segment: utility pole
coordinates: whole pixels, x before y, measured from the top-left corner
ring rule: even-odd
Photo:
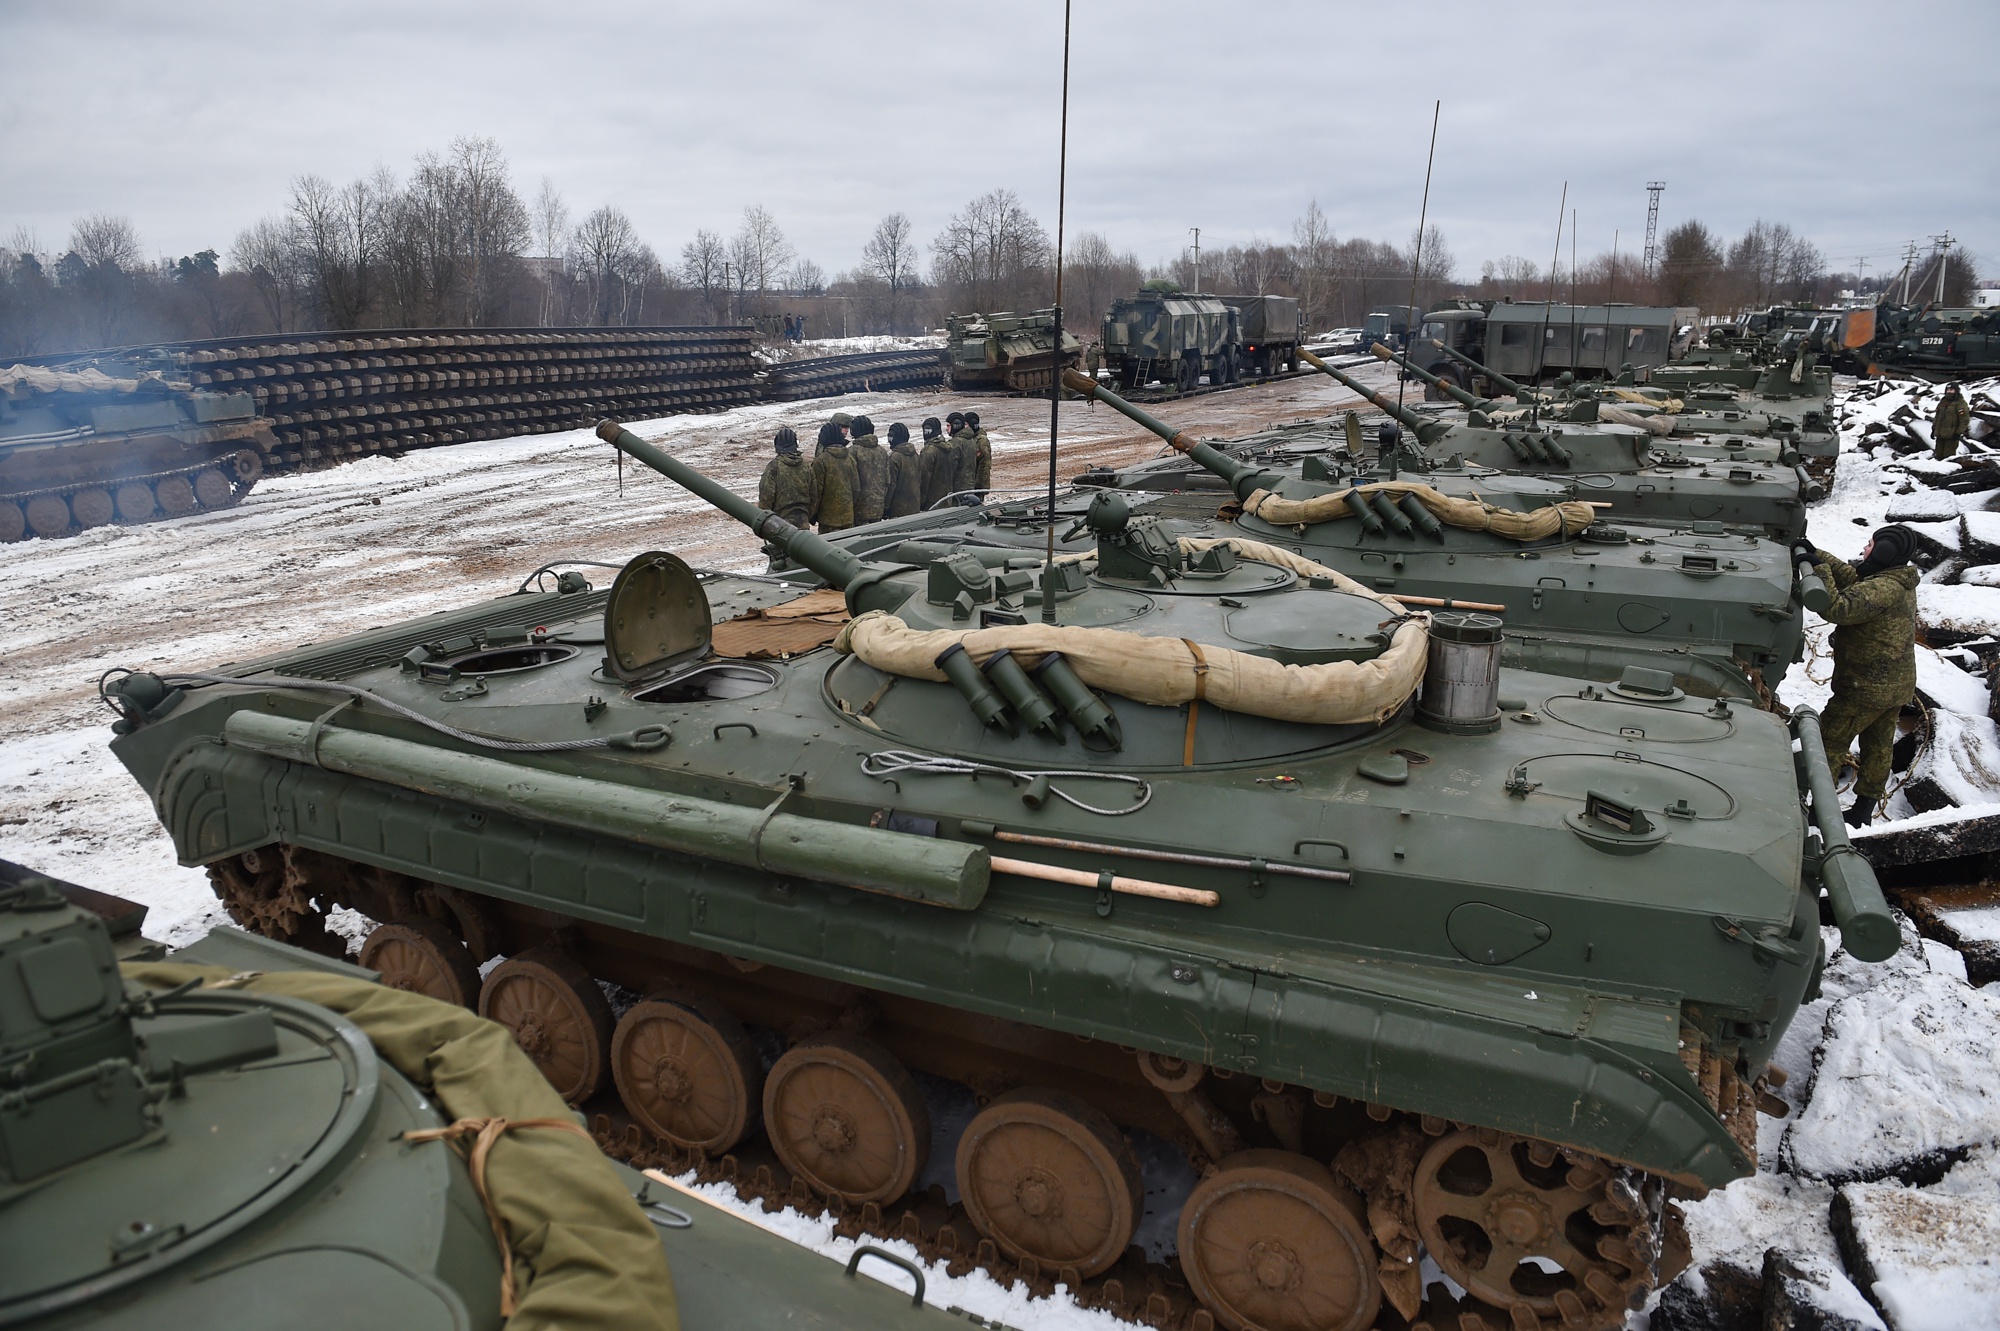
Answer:
[[[1200,249],[1199,242],[1200,228],[1194,226],[1191,230],[1193,237],[1192,255],[1193,273],[1193,294],[1199,294],[1200,282]]]
[[[1909,304],[1909,286],[1914,257],[1916,242],[1912,240],[1906,244],[1906,249],[1902,273],[1902,291],[1899,303],[1905,305]]]
[[[1666,182],[1648,182],[1646,187],[1649,194],[1649,206],[1643,258],[1644,275],[1650,280],[1655,274],[1657,224],[1661,194],[1666,186]]]
[[[1935,303],[1942,305],[1944,292],[1946,267],[1948,260],[1948,253],[1955,241],[1948,231],[1942,235],[1932,237],[1933,243],[1939,247],[1938,279]]]

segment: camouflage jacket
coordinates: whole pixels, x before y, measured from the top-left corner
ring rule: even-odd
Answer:
[[[1861,578],[1848,563],[1821,552],[1817,560],[1822,580],[1827,584],[1831,604],[1820,615],[1835,627],[1831,638],[1834,659],[1833,692],[1878,698],[1886,705],[1907,700],[1915,689],[1915,592],[1921,578],[1918,569],[1906,565]]]
[[[849,449],[856,470],[855,523],[859,525],[880,520],[884,513],[887,495],[889,462],[888,455],[874,434],[870,433],[852,438]]]
[[[1969,422],[1969,409],[1963,397],[1947,397],[1941,399],[1933,418],[1933,436],[1939,440],[1960,438],[1965,435]]]
[[[919,458],[920,500],[922,509],[927,510],[953,491],[956,472],[956,454],[954,446],[942,437],[926,441]]]
[[[951,489],[956,492],[970,491],[978,487],[978,456],[977,435],[961,428],[949,438],[954,460],[953,480]]]
[[[815,518],[822,532],[838,531],[855,525],[856,492],[858,487],[856,470],[850,447],[844,443],[836,446],[830,444],[814,460],[813,465],[818,491]]]
[[[986,430],[982,426],[977,432],[975,438],[975,487],[982,491],[992,488],[992,447],[990,438]]]
[[[808,528],[818,504],[819,486],[815,468],[796,451],[775,456],[765,467],[759,486],[759,506],[776,514],[798,527]]]
[[[906,440],[891,447],[888,454],[886,500],[883,516],[894,518],[919,512],[922,506],[922,458],[915,446]]]

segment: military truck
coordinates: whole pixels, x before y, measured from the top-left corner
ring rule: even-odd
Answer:
[[[258,481],[277,443],[249,392],[200,390],[155,368],[114,360],[68,367],[22,365],[0,368],[0,543],[32,536],[59,537],[117,521],[131,523],[231,507]]]
[[[949,315],[946,327],[946,360],[952,389],[1003,388],[1018,391],[1047,391],[1058,369],[1074,368],[1081,360],[1082,344],[1065,328],[1059,367],[1054,351],[1055,313],[1052,308],[1021,314],[1010,313]]]
[[[1115,301],[1102,322],[1102,343],[1105,363],[1114,381],[1129,391],[1156,381],[1175,391],[1192,391],[1206,374],[1212,386],[1233,382],[1240,376],[1242,339],[1237,311],[1220,297],[1146,289]]]
[[[1273,295],[1223,295],[1218,298],[1237,312],[1241,373],[1254,376],[1265,376],[1298,368],[1298,352],[1305,339],[1304,315],[1297,299]]]
[[[1858,327],[1851,341],[1851,355],[1864,362],[1868,373],[1905,375],[1934,380],[2000,374],[2000,308],[1953,308],[1883,304],[1876,307],[1867,340],[1860,340]]]
[[[1464,387],[1476,387],[1464,367],[1428,344],[1433,340],[1514,379],[1537,383],[1566,371],[1580,378],[1615,377],[1627,363],[1640,372],[1669,362],[1679,330],[1690,325],[1687,310],[1619,304],[1574,306],[1544,302],[1458,301],[1426,314],[1411,354],[1416,364]]]
[[[1392,305],[1371,312],[1366,316],[1359,336],[1352,345],[1352,350],[1360,351],[1377,342],[1398,349],[1405,347],[1423,319],[1420,306]]]

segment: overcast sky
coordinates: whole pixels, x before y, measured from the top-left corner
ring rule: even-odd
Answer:
[[[800,252],[831,274],[852,266],[878,217],[902,209],[924,243],[966,199],[1008,186],[1055,230],[1061,0],[662,3],[349,1],[345,3],[0,3],[0,244],[23,225],[56,250],[79,214],[126,214],[152,253],[224,252],[244,226],[285,206],[290,178],[309,171],[342,182],[469,134],[499,140],[524,199],[550,178],[578,216],[606,202],[622,207],[666,262],[698,227],[730,232],[750,202],[768,206]],[[2000,276],[2000,101],[1990,77],[2000,50],[2000,3],[1557,3],[1270,4],[1076,1],[1072,52],[1068,229],[1100,231],[1147,262],[1175,257],[1198,225],[1203,247],[1289,238],[1292,221],[1316,197],[1340,234],[1405,241],[1417,224],[1433,98],[1444,101],[1429,208],[1466,276],[1508,253],[1548,265],[1559,195],[1567,179],[1583,254],[1643,244],[1647,180],[1666,180],[1660,231],[1693,216],[1730,237],[1759,217],[1788,222],[1822,247],[1832,268],[1894,269],[1905,241],[1951,230],[1990,276]]]

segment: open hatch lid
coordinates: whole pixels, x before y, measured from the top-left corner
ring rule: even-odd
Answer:
[[[606,604],[604,624],[607,669],[623,682],[650,679],[705,656],[710,649],[712,629],[711,605],[696,573],[682,560],[670,552],[652,551],[635,556],[616,576]]]

